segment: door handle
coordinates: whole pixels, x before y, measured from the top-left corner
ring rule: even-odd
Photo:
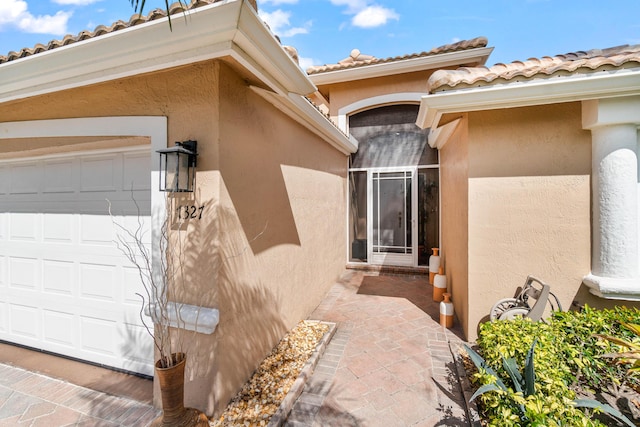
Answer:
[[[401,228],[402,226],[402,212],[398,212],[398,228]]]

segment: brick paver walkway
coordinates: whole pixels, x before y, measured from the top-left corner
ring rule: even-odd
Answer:
[[[378,275],[349,270],[332,288],[310,318],[337,323],[337,330],[285,424],[289,427],[340,427],[469,426],[448,342],[461,343],[461,329],[446,330],[440,326],[438,304],[432,301],[432,288],[425,277]],[[9,365],[0,364],[0,427],[29,426],[33,427],[88,426],[94,427],[147,426],[161,411],[144,403],[95,391]]]
[[[448,331],[439,325],[439,304],[432,302],[432,289],[425,276],[378,276],[367,273],[350,271],[336,284],[310,318],[338,323],[337,331],[294,407],[285,425],[289,427],[314,426],[383,426],[387,427],[416,426],[468,426],[468,422],[463,398],[448,342],[462,343],[460,327]]]
[[[0,364],[0,427],[14,427],[18,426],[41,427],[81,426],[92,427],[147,426],[161,412],[149,405],[129,399],[112,396],[12,366]]]

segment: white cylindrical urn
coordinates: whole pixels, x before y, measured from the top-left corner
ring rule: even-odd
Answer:
[[[450,299],[450,293],[444,293],[443,296],[444,300],[440,304],[440,325],[446,328],[452,328],[454,321],[454,309],[453,304]]]
[[[438,272],[440,264],[439,248],[432,248],[433,253],[429,259],[429,283],[433,286],[435,276]]]
[[[446,292],[447,288],[446,275],[444,274],[444,270],[442,266],[440,266],[437,274],[435,275],[433,285],[434,286],[433,291],[433,299],[435,302],[439,302],[443,301],[443,294]]]

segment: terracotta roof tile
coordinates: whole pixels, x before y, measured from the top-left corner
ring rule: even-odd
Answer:
[[[84,40],[93,38],[137,25],[163,18],[167,16],[167,11],[160,9],[154,9],[145,16],[138,14],[133,14],[127,22],[119,20],[109,26],[99,25],[92,31],[84,30],[79,33],[75,36],[68,34],[64,36],[61,40],[53,40],[45,45],[38,43],[32,48],[23,48],[18,52],[12,51],[5,55],[0,55],[0,64],[4,63],[68,45]],[[180,2],[176,2],[170,5],[168,14],[173,16],[182,12],[215,3],[222,0],[192,0],[190,4],[185,8]]]
[[[463,67],[456,70],[439,70],[432,74],[428,81],[428,93],[457,89],[487,86],[503,83],[547,78],[578,73],[592,73],[596,71],[603,70],[636,67],[640,67],[640,45],[625,45],[604,49],[595,49],[587,51],[579,51],[551,57],[533,58],[523,61],[516,61],[509,64],[499,63],[490,67]]]
[[[488,42],[487,37],[478,37],[470,40],[466,40],[451,44],[440,46],[424,52],[380,59],[373,56],[363,54],[357,49],[352,50],[350,56],[340,61],[336,64],[331,64],[310,67],[305,71],[310,75],[370,65],[400,61],[410,59],[436,55],[445,53],[454,52],[477,48],[486,47]]]

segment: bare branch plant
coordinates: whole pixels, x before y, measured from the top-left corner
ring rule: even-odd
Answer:
[[[144,293],[136,293],[142,301],[139,314],[142,323],[153,340],[155,348],[159,353],[158,367],[165,368],[178,364],[182,359],[176,359],[173,355],[183,353],[182,346],[181,334],[172,337],[171,319],[175,319],[174,326],[184,326],[184,321],[181,317],[181,304],[175,303],[175,295],[184,279],[182,240],[179,236],[169,236],[170,214],[170,199],[166,197],[167,214],[161,225],[158,246],[158,274],[154,276],[153,259],[150,247],[145,243],[148,233],[137,201],[132,197],[137,210],[137,223],[131,229],[116,221],[109,202],[109,212],[113,224],[117,230],[115,243],[117,247],[138,271],[138,275],[144,289]],[[176,229],[181,232],[185,223],[181,221],[177,225]],[[149,322],[149,316],[153,322],[153,327]]]

